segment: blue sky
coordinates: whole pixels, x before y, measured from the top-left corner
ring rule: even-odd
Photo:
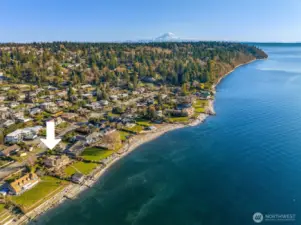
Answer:
[[[206,0],[103,0],[9,0],[0,0],[1,15],[0,24],[0,42],[20,42],[65,40],[70,41],[112,41],[133,40],[153,38],[167,32],[172,32],[182,38],[193,38],[203,40],[261,41],[301,41],[301,0],[230,0],[226,1]]]

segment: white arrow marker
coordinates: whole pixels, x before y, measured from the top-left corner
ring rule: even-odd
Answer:
[[[46,139],[41,139],[41,140],[48,148],[52,150],[61,140],[62,139],[55,139],[55,124],[53,120],[49,121],[47,121],[46,124]]]

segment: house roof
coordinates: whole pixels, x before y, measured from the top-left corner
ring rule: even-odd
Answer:
[[[38,178],[38,176],[34,173],[29,173],[10,183],[10,187],[16,192],[14,193],[20,193],[22,190],[22,188],[35,182]]]
[[[22,130],[20,129],[18,129],[6,135],[7,136],[16,136],[22,134]]]
[[[19,146],[15,144],[16,145],[13,145],[4,149],[2,152],[3,155],[8,155],[12,152],[20,149],[20,146]]]
[[[72,179],[75,180],[80,180],[85,176],[83,174],[79,173],[75,173],[72,175]]]

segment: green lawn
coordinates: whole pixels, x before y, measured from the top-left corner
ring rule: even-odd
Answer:
[[[0,204],[0,214],[5,211],[5,204]]]
[[[198,113],[204,113],[205,112],[205,108],[200,108],[202,107],[198,108],[195,108],[195,112]]]
[[[146,120],[144,121],[137,121],[136,123],[141,126],[148,127],[152,125],[150,121]]]
[[[169,122],[173,122],[171,123],[178,122],[184,122],[184,123],[189,121],[189,117],[172,117],[168,118]]]
[[[196,113],[205,113],[205,109],[208,105],[208,101],[206,100],[202,100],[198,99],[193,105],[194,108]]]
[[[67,176],[72,176],[74,173],[79,172],[83,174],[88,175],[93,169],[97,167],[98,164],[94,163],[77,162],[65,168],[64,172],[65,172]]]
[[[81,157],[86,160],[92,160],[99,161],[103,159],[104,159],[110,155],[114,153],[114,151],[110,150],[100,149],[102,148],[91,147],[93,148],[87,148],[82,152]]]
[[[208,100],[205,100],[197,99],[195,103],[192,105],[197,108],[199,107],[203,108],[207,106],[208,106]]]
[[[56,126],[56,128],[61,129],[67,128],[69,125],[69,123],[65,122],[64,122],[60,123],[60,124]]]
[[[60,179],[48,176],[44,176],[38,184],[31,189],[25,192],[19,196],[13,196],[12,199],[13,202],[21,206],[25,209],[28,210],[32,207],[34,207],[38,205],[37,203],[41,204],[42,203],[49,198],[59,191],[64,188],[64,186],[68,184],[68,182],[66,181],[60,180]]]
[[[135,126],[130,128],[128,127],[122,128],[126,131],[137,133],[141,133],[139,132],[143,131],[144,127],[139,125],[135,125]]]
[[[130,132],[123,131],[119,131],[122,142],[123,141],[127,140],[127,137],[132,134],[128,133]]]

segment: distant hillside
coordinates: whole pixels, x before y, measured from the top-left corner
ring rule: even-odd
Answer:
[[[267,57],[266,53],[256,47],[244,44],[220,42],[168,42],[146,43],[126,43],[122,44],[112,43],[83,43],[56,42],[52,43],[12,44],[0,44],[0,72],[3,72],[10,82],[30,83],[39,85],[48,84],[56,86],[60,86],[67,83],[74,85],[89,83],[98,85],[104,83],[113,86],[118,86],[124,88],[134,89],[138,87],[141,82],[151,82],[159,84],[181,85],[185,83],[191,83],[195,81],[203,83],[213,84],[221,76],[232,69],[238,64],[247,62],[253,59],[259,59]],[[158,38],[161,40],[168,38],[175,38],[170,34]]]

